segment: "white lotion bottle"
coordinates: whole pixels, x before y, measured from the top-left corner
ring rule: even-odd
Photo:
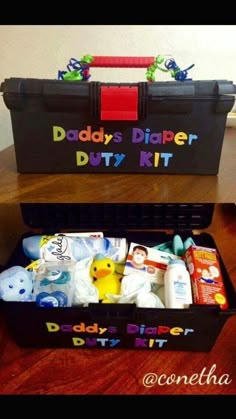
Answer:
[[[164,275],[165,302],[165,308],[174,308],[179,309],[188,308],[191,303],[192,305],[192,297],[191,280],[184,261],[180,259],[174,259],[170,261]]]

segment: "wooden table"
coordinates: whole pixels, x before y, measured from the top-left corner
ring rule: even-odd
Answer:
[[[188,203],[221,202],[236,202],[236,129],[228,128],[225,133],[220,164],[219,174],[214,176],[194,175],[133,174],[17,174],[14,149],[13,145],[0,152],[0,203],[31,202],[88,202],[115,203],[119,202],[130,203],[134,202],[139,203],[144,202],[148,203],[157,202],[165,203],[169,202],[176,203],[184,202]]]
[[[236,316],[232,316],[225,325],[211,352],[207,353],[201,353],[118,349],[114,350],[84,349],[28,349],[17,347],[10,336],[1,316],[0,320],[0,394],[11,395],[41,394],[52,395],[56,394],[95,395],[123,395],[192,394],[209,395],[236,394]],[[236,210],[235,205],[216,205],[212,224],[206,231],[210,232],[214,237],[235,289],[236,289],[236,248],[235,244],[236,222]],[[0,248],[3,248],[1,263],[6,260],[15,244],[17,238],[24,229],[17,206],[0,206],[0,216],[6,220],[2,225],[4,232],[4,238],[13,221],[14,234],[9,234],[7,246],[0,242]],[[165,379],[173,374],[177,377],[185,375],[189,381],[193,374],[198,374],[198,380],[202,373],[209,374],[211,370],[216,377],[214,382],[212,378],[208,384],[200,385],[200,383],[193,385],[183,383],[167,385]],[[151,373],[156,374],[163,385],[157,384],[148,387],[147,376]]]

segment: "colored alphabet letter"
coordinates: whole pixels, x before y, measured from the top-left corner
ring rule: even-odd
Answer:
[[[132,141],[134,143],[138,143],[142,142],[144,138],[144,134],[143,130],[142,130],[138,128],[133,128]]]
[[[60,330],[60,328],[58,324],[49,322],[46,322],[46,326],[48,330],[48,332],[56,332]]]
[[[140,166],[143,167],[151,167],[152,165],[152,164],[149,159],[153,156],[153,153],[149,152],[141,151],[140,154]]]
[[[77,153],[76,151],[76,162],[77,166],[83,166],[87,164],[89,160],[88,154],[82,151],[78,151]]]
[[[175,143],[178,145],[183,145],[188,138],[187,134],[184,132],[178,132],[175,136]]]
[[[60,141],[64,140],[66,133],[64,129],[62,127],[58,126],[53,126],[53,141]]]

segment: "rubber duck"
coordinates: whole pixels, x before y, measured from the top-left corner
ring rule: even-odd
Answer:
[[[99,293],[99,300],[103,303],[109,303],[113,302],[108,298],[106,294],[120,294],[121,281],[122,275],[115,272],[116,267],[115,262],[111,259],[106,257],[102,254],[97,254],[94,258],[92,263],[90,267],[90,274],[93,280],[93,285],[98,289]]]

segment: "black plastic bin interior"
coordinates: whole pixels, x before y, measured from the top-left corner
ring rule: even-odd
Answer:
[[[13,337],[17,344],[21,346],[37,347],[70,348],[124,348],[194,351],[208,351],[213,347],[214,343],[227,319],[236,313],[236,293],[220,256],[220,264],[230,308],[222,312],[217,305],[191,305],[189,309],[166,309],[138,308],[133,304],[91,304],[87,307],[49,308],[41,308],[32,303],[3,302],[3,309]],[[24,221],[33,228],[42,227],[42,232],[51,234],[62,229],[76,229],[76,231],[98,231],[102,229],[107,236],[115,235],[119,237],[124,236],[130,241],[150,246],[170,240],[174,236],[161,229],[172,229],[175,224],[174,234],[179,233],[184,241],[190,235],[198,245],[218,248],[211,235],[204,233],[193,235],[192,229],[207,227],[211,222],[214,206],[210,204],[92,204],[23,204],[22,211]],[[22,250],[22,236],[6,267],[17,265],[26,266],[29,262]],[[123,225],[119,220],[118,215],[123,218]],[[110,214],[111,218],[105,216],[106,212]],[[32,234],[28,232],[24,237]],[[109,228],[104,230],[105,225]]]
[[[177,81],[158,82],[122,83],[79,82],[56,80],[10,78],[4,80],[0,89],[3,93],[3,99],[11,114],[12,128],[16,155],[17,169],[20,173],[135,173],[194,174],[214,175],[218,173],[227,115],[234,106],[236,87],[231,80],[202,80],[181,82]],[[129,86],[127,99],[122,99],[120,105],[129,101],[129,90],[135,89],[137,93],[136,120],[122,120],[116,115],[114,119],[103,120],[101,115],[103,110],[102,89],[110,90],[112,103],[112,88],[125,88]]]

